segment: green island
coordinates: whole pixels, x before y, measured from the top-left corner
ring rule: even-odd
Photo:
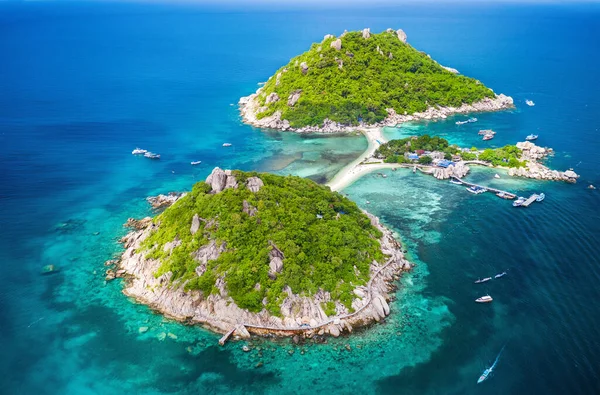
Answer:
[[[256,194],[245,187],[245,180],[259,174],[234,171],[233,175],[240,186],[212,194],[210,185],[205,182],[194,184],[193,190],[154,219],[161,225],[143,244],[141,251],[150,251],[149,258],[161,259],[162,263],[156,276],[172,271],[171,282],[186,282],[186,289],[198,289],[207,294],[217,292],[215,282],[218,275],[223,275],[228,292],[239,307],[256,312],[263,308],[262,300],[267,297],[267,309],[273,314],[278,315],[281,302],[286,295],[282,290],[287,284],[295,294],[315,294],[320,288],[331,293],[333,300],[339,300],[351,309],[354,287],[365,284],[369,278],[369,267],[372,260],[383,261],[378,240],[382,233],[371,225],[369,218],[350,200],[309,180],[293,176],[284,177],[270,174],[260,174],[264,185]],[[209,261],[205,272],[199,277],[196,272],[198,263],[193,254],[199,249],[212,241],[227,246],[217,259]],[[275,247],[284,255],[282,271],[275,276],[269,274],[269,254]],[[192,235],[189,230],[194,214],[204,219],[196,233]],[[171,252],[164,249],[165,244],[173,241],[177,236],[181,244]]]
[[[512,107],[512,99],[503,95],[499,103],[493,102],[500,97],[479,81],[459,74],[456,70],[442,66],[425,53],[414,48],[406,42],[406,36],[402,30],[395,31],[391,29],[374,35],[367,29],[362,31],[346,32],[339,37],[327,34],[321,43],[313,43],[309,50],[291,59],[289,63],[282,67],[253,95],[239,101],[243,105],[242,114],[245,121],[258,126],[298,129],[305,127],[319,127],[328,123],[347,126],[378,124],[390,117],[420,113],[432,109],[456,109],[462,106],[485,102],[485,106],[456,112],[479,111],[490,111]]]
[[[442,137],[436,136],[423,135],[399,139],[391,140],[382,144],[375,152],[375,157],[382,159],[386,163],[417,163],[427,165],[433,163],[435,159],[444,159],[448,161],[470,161],[477,160],[487,162],[494,166],[499,166],[512,168],[523,167],[527,166],[527,160],[522,160],[522,150],[515,145],[506,145],[500,148],[489,148],[482,150],[472,147],[468,149],[461,148],[456,145],[450,145],[448,141]]]
[[[241,324],[250,331],[267,330],[269,334],[287,335],[309,330],[337,335],[353,326],[363,326],[389,315],[388,294],[394,287],[393,282],[403,270],[410,270],[412,265],[404,260],[400,245],[376,218],[364,212],[353,202],[342,195],[312,181],[295,176],[286,176],[215,168],[206,181],[196,183],[190,192],[180,197],[166,197],[171,205],[155,217],[137,221],[130,218],[127,225],[136,228],[121,240],[127,249],[118,261],[116,275],[128,279],[125,293],[169,316],[188,322],[198,322],[223,333]],[[239,329],[242,336],[247,329]]]

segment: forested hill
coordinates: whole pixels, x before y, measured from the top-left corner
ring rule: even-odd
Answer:
[[[283,120],[289,121],[291,127],[296,128],[309,125],[321,125],[326,118],[347,125],[354,125],[360,122],[373,123],[384,120],[387,115],[386,108],[392,108],[399,114],[410,114],[423,111],[434,105],[458,107],[462,104],[471,104],[487,97],[491,98],[495,96],[493,92],[475,79],[456,74],[456,70],[449,71],[427,55],[406,43],[406,36],[402,30],[395,31],[391,29],[378,34],[372,34],[367,29],[357,32],[346,32],[339,37],[327,35],[322,42],[313,44],[308,51],[291,59],[289,63],[277,71],[264,86],[257,99],[259,103],[256,118],[261,119],[279,111]]]
[[[287,295],[287,286],[294,294],[311,296],[322,290],[330,293],[332,301],[322,306],[327,314],[335,314],[334,301],[339,301],[351,310],[355,287],[366,284],[370,277],[370,266],[373,261],[384,262],[380,243],[381,231],[372,225],[369,218],[349,199],[309,180],[298,177],[236,171],[223,171],[217,167],[206,181],[197,183],[189,193],[153,220],[159,226],[145,241],[140,251],[146,253],[148,258],[159,259],[162,263],[155,276],[171,273],[170,279],[174,284],[184,284],[187,289],[201,290],[205,296],[218,292],[223,280],[227,292],[239,307],[256,313],[264,308],[275,315],[280,315],[280,304]]]

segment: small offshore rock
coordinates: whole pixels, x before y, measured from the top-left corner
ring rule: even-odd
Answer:
[[[250,350],[250,348],[246,345],[245,344],[242,348],[243,351],[245,352],[249,352]]]
[[[147,332],[149,329],[149,327],[145,326],[141,327],[138,330],[138,331],[140,334],[143,333]]]
[[[169,332],[167,335],[168,335],[168,337],[174,340],[178,338],[177,337],[175,334]]]

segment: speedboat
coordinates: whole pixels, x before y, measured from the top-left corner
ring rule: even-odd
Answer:
[[[537,202],[540,202],[544,200],[545,199],[545,195],[544,193],[540,193],[536,199]]]
[[[535,135],[531,134],[526,137],[527,142],[528,141],[532,141],[537,139],[538,137],[538,135]]]
[[[160,154],[156,154],[151,152],[146,152],[145,154],[144,152],[144,157],[151,159],[160,159]]]
[[[527,100],[525,101],[528,106],[533,106],[536,104],[531,100]]]
[[[472,117],[467,120],[463,121],[458,121],[454,123],[457,125],[462,125],[464,124],[477,122],[477,118]]]
[[[193,161],[189,163],[191,163],[191,165],[197,165],[201,163],[201,161]]]
[[[477,385],[478,384],[484,381],[489,378],[490,375],[497,364],[505,346],[504,345],[492,366],[484,370],[484,371],[477,381]]]
[[[486,282],[491,280],[492,278],[490,277],[485,278],[481,279],[481,278],[473,282],[476,284],[478,284]]]
[[[229,147],[233,145],[230,143],[225,143],[224,142],[223,147]]]
[[[524,197],[519,197],[518,199],[513,202],[513,207],[518,207],[522,205],[526,200]]]
[[[503,272],[495,275],[494,278],[497,279],[502,277],[506,275],[507,274],[506,271]]]
[[[459,181],[454,178],[452,178],[449,182],[453,184],[460,185],[462,185],[462,182]]]
[[[480,303],[488,303],[493,301],[492,297],[488,295],[486,295],[476,299],[475,302]]]
[[[148,151],[143,149],[137,148],[135,148],[132,152],[133,155],[142,155],[148,152]]]

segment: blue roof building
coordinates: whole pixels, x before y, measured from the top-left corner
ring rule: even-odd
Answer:
[[[438,161],[438,166],[445,168],[446,168],[451,165],[454,165],[455,163],[451,161],[445,159]]]
[[[413,160],[418,160],[419,158],[420,157],[416,154],[409,154],[408,157],[408,159]]]

